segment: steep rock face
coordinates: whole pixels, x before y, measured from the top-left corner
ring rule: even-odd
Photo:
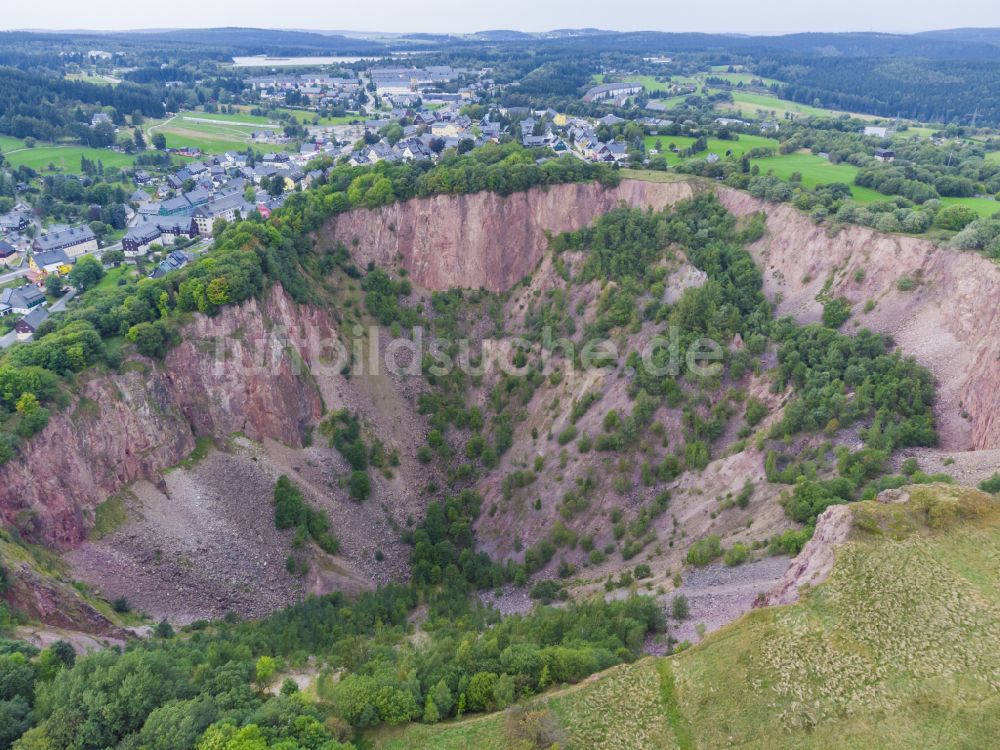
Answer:
[[[91,525],[93,508],[130,481],[154,477],[157,472],[180,461],[193,450],[197,436],[223,437],[239,431],[254,439],[270,438],[292,445],[301,445],[304,427],[320,417],[324,406],[307,367],[301,364],[318,355],[318,340],[330,326],[321,313],[293,304],[279,288],[263,304],[253,301],[226,309],[214,318],[199,316],[185,329],[184,342],[170,352],[162,364],[137,359],[124,365],[122,373],[92,374],[80,386],[81,397],[67,410],[54,414],[45,430],[27,444],[21,457],[0,467],[0,521],[16,526],[34,540],[66,548],[81,542]]]
[[[698,188],[690,182],[655,183],[627,180],[609,190],[596,183],[579,183],[537,188],[507,196],[486,192],[459,196],[438,196],[370,209],[358,209],[332,219],[324,232],[333,243],[341,242],[350,249],[359,264],[394,265],[398,257],[416,284],[438,291],[457,286],[503,292],[535,269],[545,250],[549,235],[579,229],[621,203],[659,209],[693,195]]]
[[[846,333],[855,330],[854,324],[892,335],[901,350],[929,369],[938,381],[937,419],[941,447],[950,450],[975,450],[1000,447],[1000,396],[998,364],[1000,357],[1000,314],[996,301],[1000,270],[994,262],[974,253],[947,249],[917,238],[885,234],[860,226],[847,226],[830,236],[826,227],[818,226],[788,205],[765,204],[738,190],[719,189],[720,200],[737,216],[765,210],[769,233],[750,248],[764,274],[765,291],[770,299],[780,299],[777,314],[792,314],[802,323],[819,319],[823,307],[815,298],[822,292],[849,300],[854,307],[852,319],[843,326]],[[912,280],[913,288],[906,292],[897,286],[904,276]],[[866,314],[862,308],[870,299],[876,307]]]

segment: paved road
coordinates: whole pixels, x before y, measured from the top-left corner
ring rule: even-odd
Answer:
[[[65,309],[68,302],[77,295],[78,291],[76,288],[71,288],[70,291],[52,305],[49,309],[50,313],[54,313],[59,312]]]
[[[22,276],[26,273],[26,269],[24,270],[19,270],[0,275],[0,285],[16,279]]]

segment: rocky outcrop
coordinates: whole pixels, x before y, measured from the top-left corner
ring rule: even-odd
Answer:
[[[826,580],[834,566],[836,547],[847,540],[852,527],[853,514],[850,505],[834,505],[829,507],[818,516],[814,534],[799,553],[791,562],[782,578],[763,598],[762,605],[777,605],[793,603],[798,600],[803,586],[815,586]]]
[[[699,187],[688,181],[657,183],[627,180],[609,190],[596,183],[578,183],[536,188],[506,196],[486,192],[456,196],[443,195],[384,206],[376,209],[358,209],[332,219],[322,234],[331,243],[343,242],[362,266],[370,262],[386,267],[401,264],[416,284],[438,291],[457,286],[505,291],[534,270],[546,249],[549,235],[581,228],[621,203],[658,209],[692,196]]]
[[[91,525],[93,508],[132,480],[151,478],[191,453],[199,436],[222,438],[240,432],[256,440],[268,438],[300,446],[306,427],[322,415],[323,405],[306,363],[318,357],[321,338],[331,327],[322,312],[295,304],[278,288],[263,303],[252,301],[223,310],[215,317],[197,316],[185,329],[182,343],[171,351],[161,364],[139,358],[127,361],[118,373],[91,373],[80,379],[77,400],[67,409],[54,414],[45,430],[26,444],[19,458],[0,467],[0,521],[15,526],[31,540],[68,548],[82,541]]]

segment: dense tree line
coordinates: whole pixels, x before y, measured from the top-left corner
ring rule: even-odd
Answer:
[[[50,141],[62,137],[73,137],[89,143],[90,119],[80,106],[90,109],[110,107],[123,116],[138,111],[144,116],[154,118],[163,116],[162,95],[158,90],[127,83],[114,86],[59,79],[0,66],[0,132],[21,138],[29,136]]]
[[[924,122],[969,123],[977,112],[979,124],[1000,123],[1000,102],[995,95],[994,83],[1000,73],[1000,63],[993,61],[907,59],[885,57],[881,59],[839,58],[808,59],[799,57],[787,60],[763,60],[753,68],[758,74],[786,82],[777,89],[781,97],[805,104],[852,112],[862,112],[891,117],[898,116]]]

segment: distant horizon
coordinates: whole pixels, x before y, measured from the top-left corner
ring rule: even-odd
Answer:
[[[222,25],[161,26],[147,26],[122,28],[54,27],[0,27],[0,33],[39,33],[108,35],[119,34],[170,33],[168,32],[231,29],[238,30],[257,30],[308,33],[323,35],[396,36],[435,34],[451,36],[465,36],[506,31],[534,35],[571,31],[587,31],[612,34],[626,33],[702,34],[712,36],[754,37],[769,36],[783,36],[803,34],[881,34],[907,36],[930,33],[963,30],[1000,30],[1000,25],[961,25],[914,29],[868,28],[814,29],[734,30],[666,29],[648,27],[626,28],[613,28],[593,26],[565,26],[531,30],[512,26],[495,26],[463,31],[366,29],[358,28],[313,28],[251,24],[243,25],[226,24]]]

